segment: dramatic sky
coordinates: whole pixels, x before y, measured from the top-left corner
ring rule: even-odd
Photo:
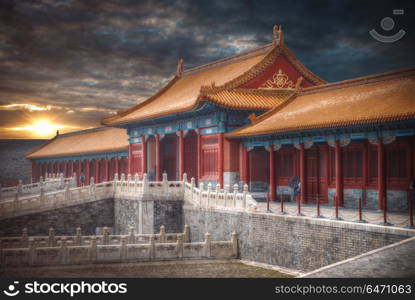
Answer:
[[[52,0],[14,1],[0,0],[0,138],[30,138],[51,137],[57,128],[64,132],[98,126],[102,117],[112,114],[117,110],[129,107],[150,96],[159,89],[174,75],[178,59],[182,57],[185,61],[185,68],[193,67],[271,42],[273,24],[282,24],[286,43],[301,61],[316,74],[328,81],[336,81],[391,70],[415,66],[414,28],[410,22],[415,19],[414,8],[409,6],[412,1],[391,1],[381,3],[377,1],[296,1],[292,0],[246,1],[110,1]],[[372,38],[367,32],[375,28],[379,33],[391,35],[401,29],[406,30],[406,35],[401,40],[391,44],[380,43]],[[395,28],[387,32],[380,27],[380,19],[390,16],[395,20]],[[392,9],[404,9],[404,15],[392,15]]]

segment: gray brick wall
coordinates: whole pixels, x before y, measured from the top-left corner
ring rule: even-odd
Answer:
[[[167,232],[182,232],[183,230],[182,201],[164,200],[146,200],[142,201],[121,199],[116,199],[114,204],[115,218],[115,232],[119,234],[127,234],[130,226],[133,226],[137,232],[148,234],[149,233],[158,233],[161,225],[165,226]]]
[[[238,232],[239,256],[243,259],[305,271],[316,269],[401,240],[407,237],[405,230],[394,232],[392,228],[389,232],[378,226],[363,224],[357,224],[326,220],[320,220],[291,216],[283,216],[263,214],[252,214],[237,212],[230,212],[198,209],[185,206],[183,212],[184,224],[190,224],[192,241],[201,241],[205,232],[211,232],[213,240],[226,240],[230,238],[232,231]]]
[[[105,226],[110,227],[114,226],[114,199],[106,199],[79,205],[71,206],[48,211],[39,213],[30,214],[12,218],[0,220],[0,236],[20,236],[23,228],[27,227],[29,235],[47,235],[49,227],[54,227],[57,235],[63,234],[74,235],[76,227],[81,227],[83,235],[91,235],[96,233],[96,228]]]
[[[24,155],[45,143],[48,140],[0,140],[0,184],[3,186],[15,185],[20,178],[26,183],[30,183],[31,175],[31,164],[30,160],[27,160]]]

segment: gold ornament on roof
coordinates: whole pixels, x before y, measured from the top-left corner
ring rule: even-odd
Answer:
[[[277,73],[273,74],[272,78],[268,80],[260,86],[260,88],[269,89],[284,89],[282,88],[294,89],[295,85],[293,81],[289,79],[287,75],[280,69],[279,69]]]

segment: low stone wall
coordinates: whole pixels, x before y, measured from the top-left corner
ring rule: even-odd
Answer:
[[[49,228],[53,226],[58,234],[75,234],[76,227],[81,227],[84,234],[95,234],[97,228],[106,226],[109,227],[114,227],[114,199],[105,199],[81,204],[44,211],[6,219],[0,220],[0,236],[12,236],[21,235],[23,228],[27,228],[29,235],[43,235],[48,232]]]
[[[381,248],[363,254],[334,264],[315,270],[299,277],[312,278],[346,278],[350,277],[359,278],[415,278],[415,237],[407,239]]]
[[[325,219],[316,219],[303,217],[229,211],[210,209],[196,208],[189,206],[183,206],[183,213],[184,223],[190,225],[191,241],[201,241],[204,232],[211,232],[213,239],[222,239],[234,231],[238,233],[239,239],[238,244],[240,258],[247,260],[269,264],[302,271],[310,271],[384,246],[404,239],[415,234],[415,230],[407,230],[399,228],[393,228],[376,225],[344,222]]]
[[[229,259],[236,258],[237,254],[237,238],[236,234],[231,234],[231,240],[223,241],[212,241],[209,233],[205,233],[205,238],[203,242],[184,242],[184,233],[176,234],[177,241],[173,243],[159,241],[157,244],[154,234],[150,236],[149,243],[132,243],[128,236],[122,236],[120,240],[120,244],[109,244],[101,237],[101,245],[97,245],[97,238],[93,237],[89,239],[89,244],[68,245],[67,239],[61,239],[59,245],[43,247],[38,247],[33,239],[29,238],[27,247],[23,248],[0,248],[0,266],[5,267],[28,266],[56,265],[79,264],[104,263],[114,263],[148,261],[156,261],[186,259]]]

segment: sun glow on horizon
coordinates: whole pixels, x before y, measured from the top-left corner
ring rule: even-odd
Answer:
[[[42,120],[34,120],[32,124],[26,126],[9,128],[10,130],[17,131],[27,131],[31,132],[34,136],[44,137],[53,136],[56,132],[57,130],[66,129],[75,129],[80,128],[75,126],[70,126],[59,124],[53,123],[49,120],[45,119],[40,119]]]

